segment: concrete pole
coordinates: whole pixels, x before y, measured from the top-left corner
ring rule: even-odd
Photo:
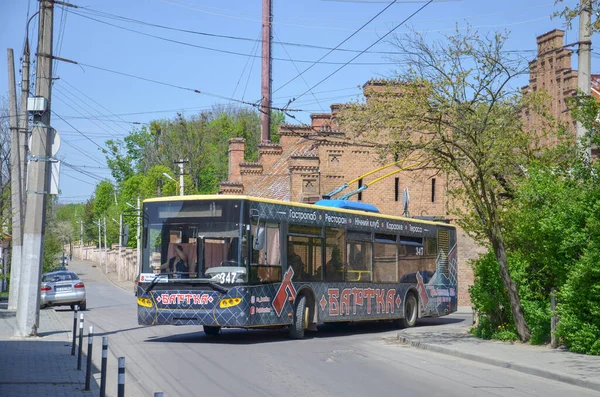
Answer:
[[[137,255],[137,263],[138,267],[137,271],[139,272],[141,268],[141,203],[140,198],[138,195],[137,202]]]
[[[118,281],[121,281],[121,273],[123,266],[122,262],[123,262],[122,254],[123,238],[123,213],[120,214],[119,223],[119,257],[117,273]]]
[[[271,0],[262,0],[262,61],[261,84],[261,139],[262,143],[270,142],[270,123],[271,125],[270,113],[272,101],[271,99],[272,67],[271,49],[272,37],[272,4]]]
[[[591,29],[590,25],[591,11],[591,0],[581,0],[581,10],[579,24],[579,35],[578,58],[578,90],[589,96],[591,92]],[[581,144],[586,142],[587,131],[581,123],[577,121],[576,130],[576,136],[578,144],[584,149],[583,154],[588,161],[591,160],[591,147],[587,144],[584,148]]]
[[[21,174],[21,186],[23,197],[21,216],[24,222],[24,218],[26,210],[26,192],[27,170],[27,159],[29,130],[29,121],[27,107],[27,102],[29,95],[30,84],[29,80],[30,70],[30,54],[28,38],[26,39],[23,56],[21,90],[21,105],[19,121],[20,135]]]
[[[46,211],[46,197],[49,192],[49,175],[50,139],[51,125],[50,121],[51,109],[53,36],[53,1],[41,0],[40,5],[37,67],[36,76],[36,97],[44,97],[47,102],[45,111],[41,114],[34,115],[30,166],[28,174],[27,205],[23,234],[22,269],[17,311],[15,335],[21,337],[36,336],[39,326],[40,290],[40,284],[43,259],[43,245],[45,229]]]
[[[84,250],[83,251],[84,244],[84,234],[83,221],[80,221],[80,242],[81,252],[80,259],[84,260],[84,254],[83,256]]]
[[[185,161],[182,159],[180,159],[178,163],[178,164],[180,171],[180,175],[179,173],[180,179],[180,196],[183,196],[184,194],[184,165]]]
[[[8,306],[9,310],[17,310],[18,306],[18,297],[22,266],[21,257],[22,259],[22,196],[20,166],[21,162],[19,149],[20,141],[18,125],[18,119],[16,93],[14,59],[13,49],[7,49],[8,67],[9,111],[9,122],[11,137],[11,156],[10,160],[11,184],[12,236],[11,273],[9,299]]]
[[[104,230],[104,248],[105,268],[105,273],[108,274],[108,263],[107,244],[107,235],[106,220],[106,216],[104,216],[104,224],[103,222]]]
[[[101,230],[101,221],[99,217],[98,221],[97,226],[98,224],[98,254],[100,262],[100,264],[102,264],[101,245],[102,245]]]

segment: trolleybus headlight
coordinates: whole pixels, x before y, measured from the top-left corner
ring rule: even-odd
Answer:
[[[239,304],[242,300],[241,298],[227,298],[220,301],[220,308],[227,308],[235,306]]]
[[[138,305],[145,307],[151,308],[153,305],[151,299],[147,298],[142,298],[138,297],[137,299]]]

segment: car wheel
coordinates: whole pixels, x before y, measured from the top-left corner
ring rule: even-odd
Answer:
[[[85,311],[86,309],[86,301],[84,301],[79,304],[79,310],[81,311]]]
[[[203,326],[204,331],[207,336],[215,336],[219,334],[221,327],[217,326]]]
[[[417,321],[418,317],[418,301],[416,295],[413,293],[408,293],[405,300],[404,305],[404,317],[401,319],[395,320],[395,324],[400,328],[407,328],[414,327]]]

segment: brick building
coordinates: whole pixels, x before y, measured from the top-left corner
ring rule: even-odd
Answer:
[[[336,188],[373,170],[395,161],[391,155],[383,153],[373,145],[357,142],[340,130],[333,120],[340,105],[331,105],[332,113],[311,114],[311,126],[283,125],[279,128],[280,143],[259,144],[259,158],[257,162],[244,162],[244,138],[234,138],[229,140],[229,179],[220,184],[220,194],[240,194],[306,203],[313,203]],[[411,216],[448,218],[448,208],[446,179],[444,175],[436,174],[432,171],[416,171],[406,170],[381,180],[359,194],[352,196],[349,200],[366,202],[376,205],[381,213],[399,216],[403,213],[402,192],[407,187],[410,197],[409,211]],[[467,262],[484,250],[459,231],[459,306],[471,306],[467,287],[473,283],[473,274]],[[349,186],[343,193],[349,192],[411,162],[408,160],[402,164],[381,170]],[[370,82],[364,85],[364,91],[378,87],[376,82]]]
[[[229,140],[229,179],[220,184],[220,194],[244,194],[290,201],[313,203],[329,192],[345,183],[393,161],[393,157],[384,155],[373,145],[357,142],[340,130],[333,120],[340,105],[331,105],[331,113],[311,114],[311,126],[284,125],[280,127],[280,143],[259,144],[259,161],[251,163],[244,161],[244,139],[238,138]],[[448,184],[445,176],[428,171],[414,171],[407,170],[389,177],[371,186],[360,194],[353,196],[350,200],[363,201],[376,205],[383,214],[402,215],[402,190],[407,187],[410,194],[410,216],[440,217],[451,220],[448,211],[450,207],[446,193]],[[575,124],[564,100],[576,93],[577,85],[577,71],[572,69],[571,60],[573,51],[564,47],[564,30],[553,30],[537,37],[537,57],[529,63],[530,74],[529,83],[523,90],[546,90],[552,99],[551,110],[553,116],[575,134]],[[473,282],[473,274],[469,261],[487,251],[459,229],[459,284],[458,288],[459,306],[471,306],[468,288]],[[369,176],[349,187],[345,192],[351,191],[395,169],[389,168]],[[377,80],[366,83],[363,88],[365,96],[383,86]],[[600,99],[600,76],[592,75],[592,94]],[[534,124],[538,121],[530,117],[529,122]],[[540,142],[551,145],[556,142]]]
[[[572,69],[571,63],[573,51],[565,47],[564,42],[565,31],[556,29],[537,36],[537,54],[535,59],[529,63],[529,84],[523,87],[523,91],[538,91],[543,90],[547,92],[551,98],[550,107],[550,113],[555,119],[563,124],[572,134],[574,139],[576,124],[567,105],[567,99],[575,95],[577,91],[577,83],[578,71]],[[591,95],[600,101],[600,75],[591,75],[592,82]],[[534,126],[540,122],[534,116],[526,115],[527,121]],[[592,148],[593,157],[597,158],[599,154],[597,148]],[[539,143],[549,145],[557,142],[548,140]]]

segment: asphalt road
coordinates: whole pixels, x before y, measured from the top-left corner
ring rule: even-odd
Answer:
[[[117,356],[126,357],[126,396],[152,396],[154,392],[162,391],[166,397],[207,396],[263,397],[270,396],[374,396],[378,395],[409,396],[511,396],[599,396],[593,391],[496,367],[416,349],[392,343],[397,332],[391,325],[383,323],[349,326],[341,330],[330,327],[324,327],[304,340],[289,340],[285,330],[226,330],[216,338],[206,337],[199,326],[168,326],[142,327],[137,324],[135,296],[130,292],[112,285],[98,269],[74,263],[69,267],[78,273],[86,284],[88,309],[85,313],[86,325],[95,325],[94,361],[99,368],[101,336],[109,336],[109,357],[108,394],[116,396]],[[73,313],[65,308],[56,308],[66,328],[72,327]],[[429,326],[421,326],[425,330],[431,330]]]

